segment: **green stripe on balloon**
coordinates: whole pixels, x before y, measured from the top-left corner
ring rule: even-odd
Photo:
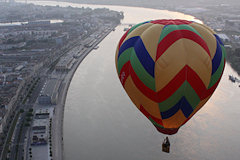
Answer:
[[[159,127],[164,128],[164,127],[156,122],[150,117],[147,118],[156,126]]]
[[[223,59],[225,60],[226,58],[226,51],[224,47],[224,45],[220,45],[222,50]]]
[[[122,68],[124,64],[130,60],[131,53],[134,51],[134,48],[132,47],[127,49],[119,56],[117,63],[118,75],[119,75]]]
[[[195,106],[200,102],[200,98],[199,97],[195,91],[187,81],[185,81],[178,89],[178,90],[173,93],[169,98],[164,101],[160,103],[159,102],[159,106],[160,112],[164,112],[170,109],[179,102],[180,99],[184,96],[188,102],[192,107],[194,109],[195,109],[194,105]]]
[[[155,87],[155,80],[145,69],[142,65],[137,56],[134,50],[133,50],[131,54],[130,60],[133,70],[134,70],[138,77],[146,86],[154,91],[156,90]]]
[[[185,97],[189,104],[192,106],[193,110],[195,109],[200,102],[201,101],[198,95],[189,83],[187,82],[185,90],[186,90],[185,93]]]
[[[140,62],[134,50],[134,48],[129,48],[123,52],[118,59],[117,65],[118,73],[119,74],[124,64],[131,60],[131,63],[132,67],[139,78],[146,86],[154,91],[155,91],[155,80],[144,68]]]
[[[129,31],[127,35],[129,35],[133,30],[142,25],[149,22],[150,21],[145,21],[147,22],[140,23],[133,26]],[[140,35],[139,34],[139,36],[140,36]]]
[[[160,41],[170,33],[173,31],[178,30],[187,30],[191,31],[195,33],[201,37],[203,40],[203,37],[196,31],[198,30],[196,30],[192,27],[188,25],[168,25],[164,27],[160,36],[158,43],[160,43]],[[180,33],[182,32],[180,31],[179,31]]]
[[[224,67],[224,63],[225,55],[224,56],[225,52],[224,54],[225,51],[222,50],[222,58],[219,66],[217,70],[212,76],[209,84],[208,89],[212,87],[221,77]]]

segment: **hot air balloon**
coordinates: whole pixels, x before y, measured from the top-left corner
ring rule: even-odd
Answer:
[[[141,112],[149,119],[159,132],[170,135],[177,133],[180,127],[186,123],[208,100],[211,96],[219,83],[225,66],[225,51],[224,46],[220,39],[215,32],[206,26],[195,22],[184,20],[153,20],[138,24],[129,29],[121,38],[117,47],[115,63],[117,71],[121,84],[132,101]]]

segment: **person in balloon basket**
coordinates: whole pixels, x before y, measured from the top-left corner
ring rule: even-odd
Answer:
[[[169,153],[170,151],[170,142],[167,136],[165,140],[164,138],[164,141],[162,145],[162,151]]]

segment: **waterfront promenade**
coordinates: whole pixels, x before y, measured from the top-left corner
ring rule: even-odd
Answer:
[[[64,149],[63,144],[64,146],[63,133],[63,128],[64,110],[65,102],[69,86],[71,82],[73,76],[76,70],[80,64],[89,53],[112,31],[112,29],[108,29],[105,33],[103,33],[101,37],[90,47],[79,57],[76,63],[72,66],[71,70],[66,73],[62,75],[62,83],[59,90],[59,96],[57,104],[55,107],[55,112],[53,116],[52,133],[52,139],[53,159],[56,160],[63,160],[64,158]],[[116,26],[112,27],[115,28]]]

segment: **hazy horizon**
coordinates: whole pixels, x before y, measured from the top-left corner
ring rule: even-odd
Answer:
[[[117,1],[111,0],[59,0],[61,1],[70,2],[74,2],[88,4],[110,4],[117,5],[136,6],[141,6],[155,8],[160,8],[165,6],[170,7],[204,7],[208,6],[225,5],[232,5],[237,6],[235,5],[240,5],[240,1],[238,0],[227,0],[229,1],[221,0],[194,0],[196,1],[188,0],[181,0],[183,1],[175,0],[130,0],[132,1],[126,0]]]

